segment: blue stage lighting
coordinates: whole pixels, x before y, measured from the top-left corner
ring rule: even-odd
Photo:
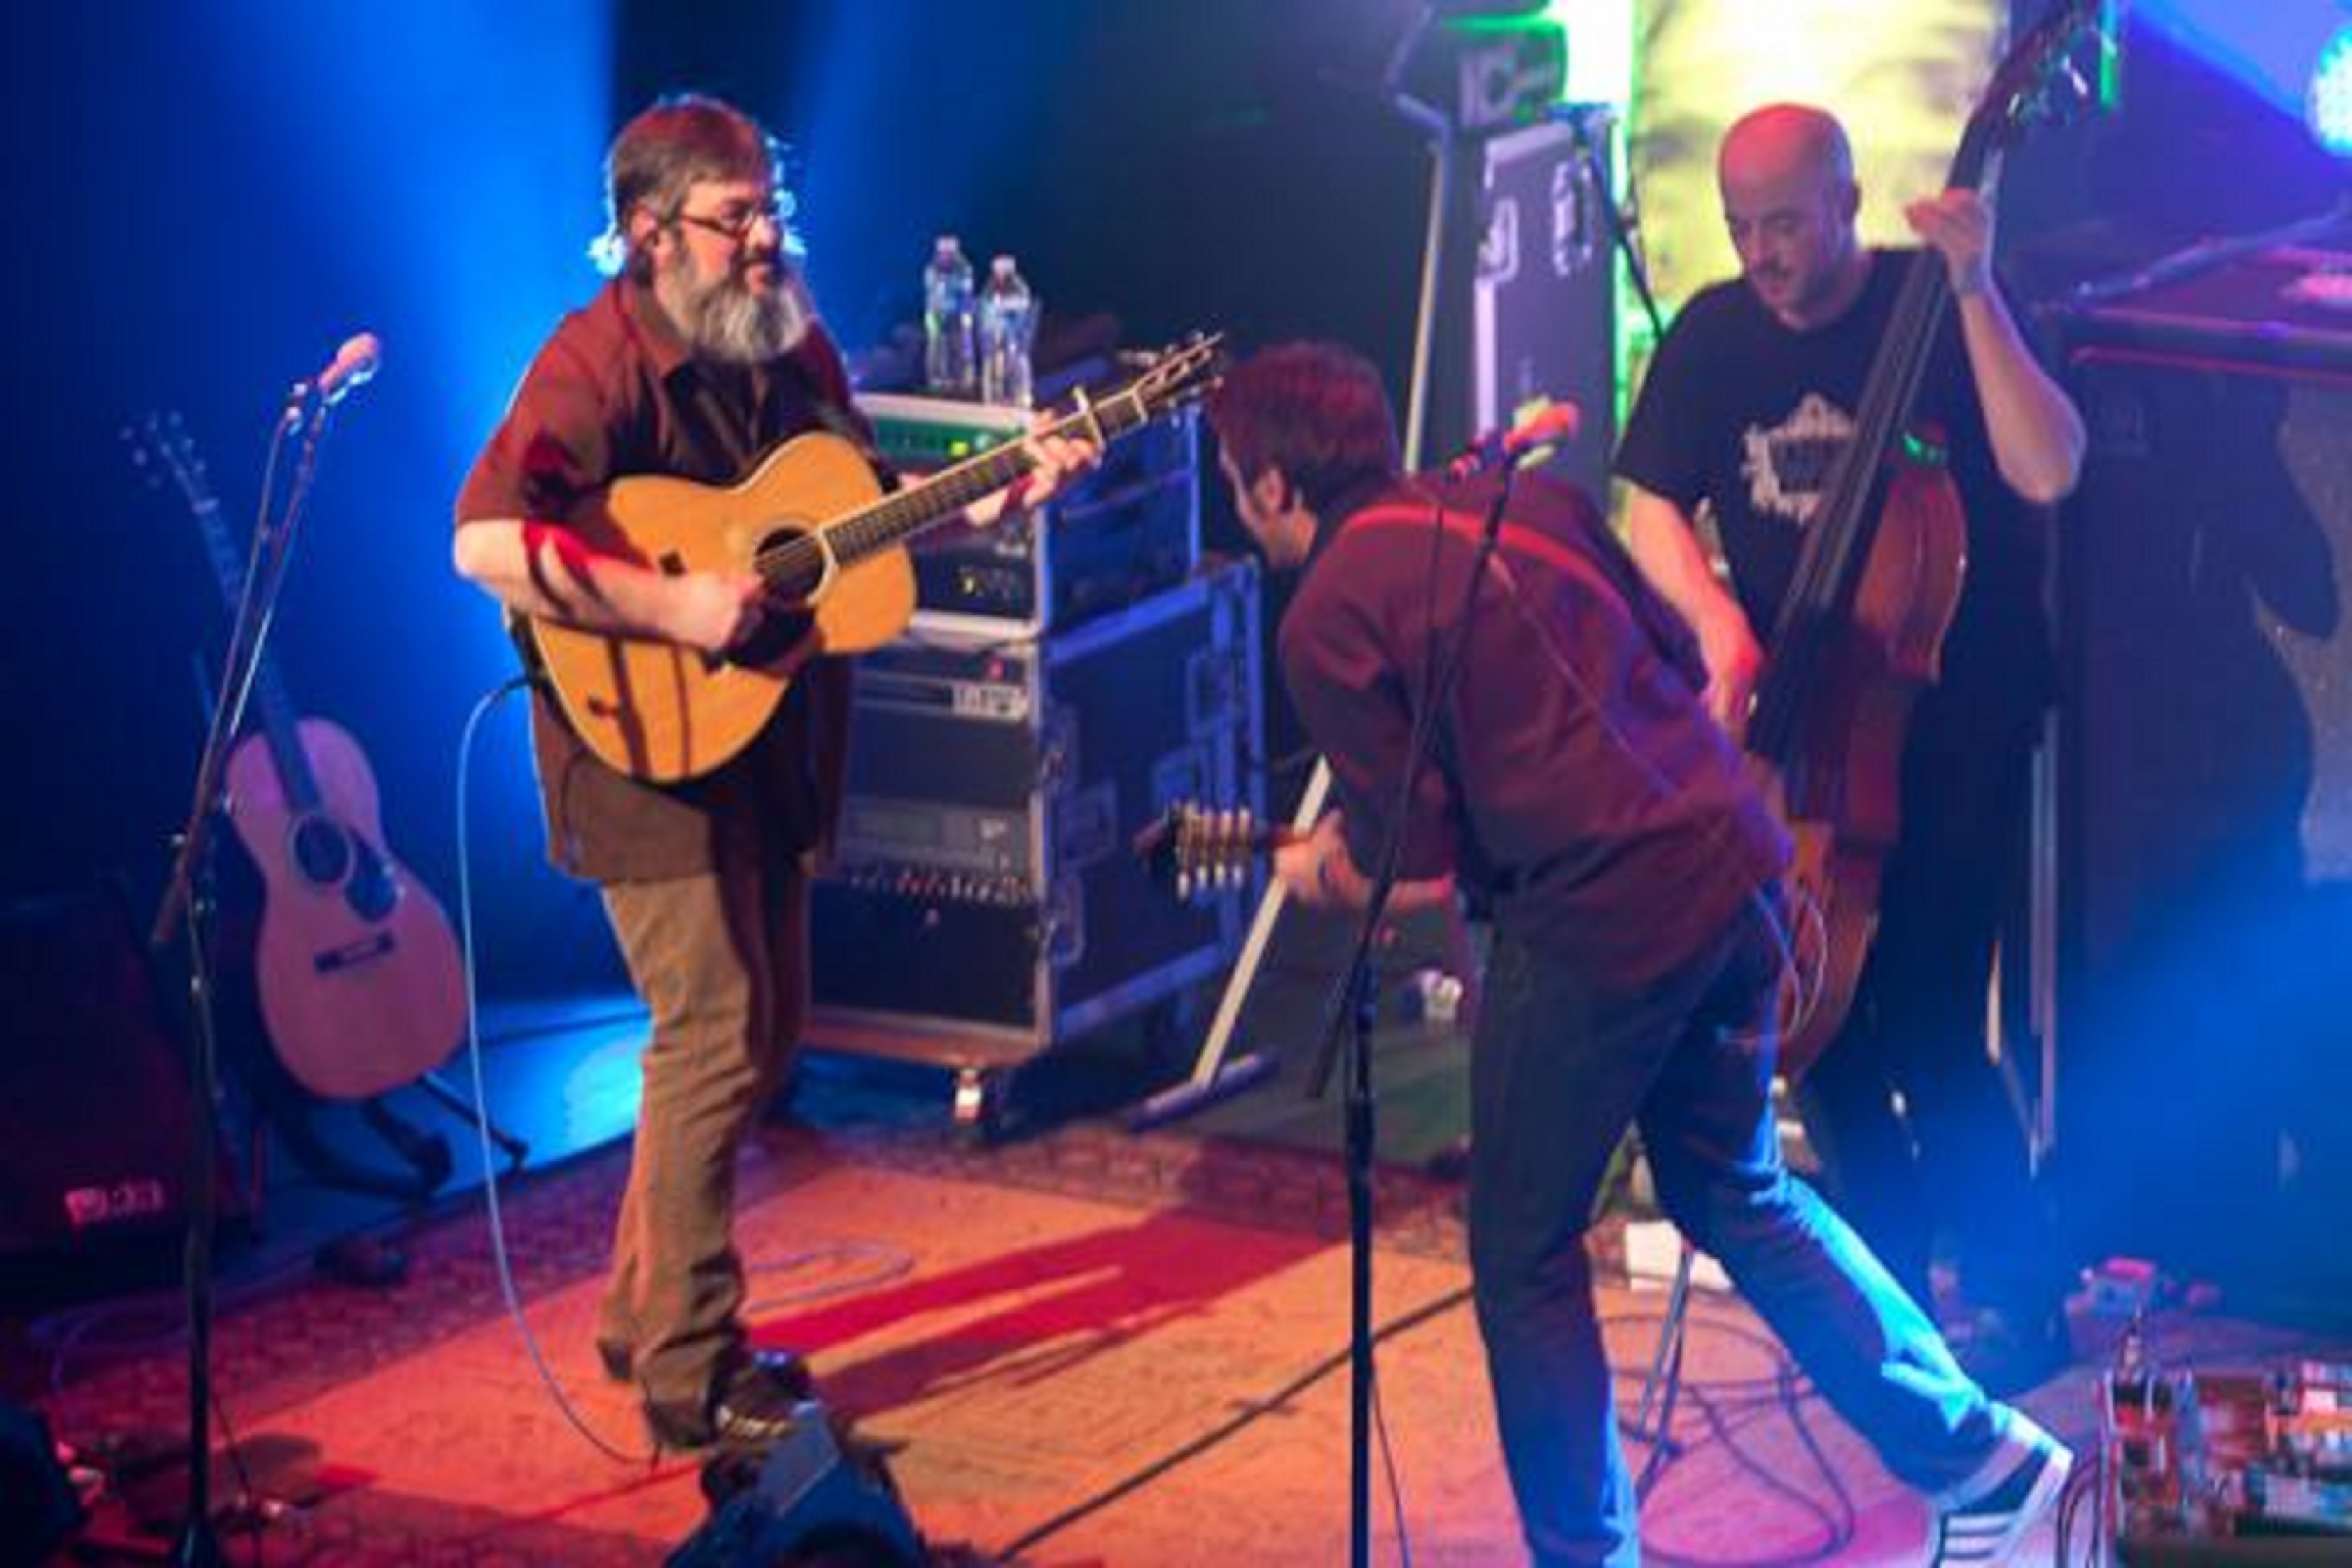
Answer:
[[[2320,54],[2313,72],[2306,97],[2306,118],[2313,133],[2324,148],[2340,156],[2352,157],[2352,26],[2337,32]]]

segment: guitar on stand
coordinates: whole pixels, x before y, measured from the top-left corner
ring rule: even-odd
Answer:
[[[416,1171],[416,1186],[428,1194],[448,1178],[452,1162],[446,1142],[409,1128],[380,1103],[380,1096],[414,1083],[469,1121],[475,1109],[432,1073],[456,1048],[465,1031],[465,992],[458,947],[440,904],[384,845],[378,786],[365,753],[345,729],[320,718],[298,718],[275,663],[265,658],[253,685],[260,725],[231,752],[226,769],[226,814],[262,884],[262,909],[252,966],[261,1023],[276,1060],[299,1089],[320,1100],[360,1101],[362,1116]],[[235,612],[246,575],[201,458],[175,416],[149,415],[125,432],[136,465],[156,484],[168,475],[195,521],[226,607]],[[384,1190],[385,1180],[332,1151],[292,1117],[278,1120],[298,1156],[344,1185]],[[514,1163],[528,1152],[520,1141],[495,1129],[492,1135]]]

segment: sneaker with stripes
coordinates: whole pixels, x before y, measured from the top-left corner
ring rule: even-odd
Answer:
[[[2063,1495],[2074,1458],[2068,1448],[2021,1412],[2004,1410],[2007,1422],[2001,1450],[2011,1461],[1995,1469],[1996,1478],[1987,1489],[1939,1509],[1934,1563],[1939,1568],[2015,1563],[2019,1548],[2036,1526],[2051,1517]]]

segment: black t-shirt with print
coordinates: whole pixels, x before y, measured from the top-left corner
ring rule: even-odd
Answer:
[[[1616,458],[1618,475],[1696,515],[1704,501],[1717,519],[1738,595],[1760,637],[1769,639],[1799,555],[1803,530],[1853,421],[1914,251],[1874,251],[1869,280],[1854,305],[1834,322],[1800,332],[1778,321],[1742,279],[1719,283],[1693,297],[1662,340]],[[2050,692],[2049,632],[2042,605],[2042,521],[2000,478],[1957,322],[1948,317],[1931,353],[1914,419],[1942,433],[1970,534],[1967,584],[1946,649],[1943,688],[1922,700],[1919,723],[1979,725],[2007,717],[2012,728],[2040,710]]]

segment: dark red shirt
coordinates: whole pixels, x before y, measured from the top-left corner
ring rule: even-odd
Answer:
[[[1402,875],[1417,879],[1454,872],[1493,897],[1498,928],[1577,965],[1601,984],[1640,985],[1694,956],[1753,892],[1777,879],[1789,860],[1786,837],[1748,783],[1741,759],[1695,695],[1699,671],[1686,628],[1643,584],[1581,493],[1538,475],[1519,478],[1500,545],[1475,598],[1468,648],[1407,817]],[[1432,492],[1407,483],[1332,510],[1279,633],[1281,663],[1298,711],[1334,770],[1351,860],[1370,875],[1391,824],[1419,694],[1459,615],[1490,491],[1454,495],[1439,528]]]
[[[456,522],[506,519],[564,524],[585,499],[625,476],[665,475],[716,485],[738,483],[782,441],[817,428],[867,440],[838,351],[816,328],[790,356],[755,367],[720,365],[697,358],[669,328],[644,286],[621,279],[562,321],[534,359],[504,418],[470,472],[456,505]],[[762,846],[803,849],[829,837],[837,805],[848,710],[845,663],[823,659],[797,679],[776,717],[743,752],[709,775],[669,786],[642,783],[603,763],[573,735],[547,691],[534,690],[533,737],[551,858],[559,868],[599,881],[652,879],[694,874]]]

